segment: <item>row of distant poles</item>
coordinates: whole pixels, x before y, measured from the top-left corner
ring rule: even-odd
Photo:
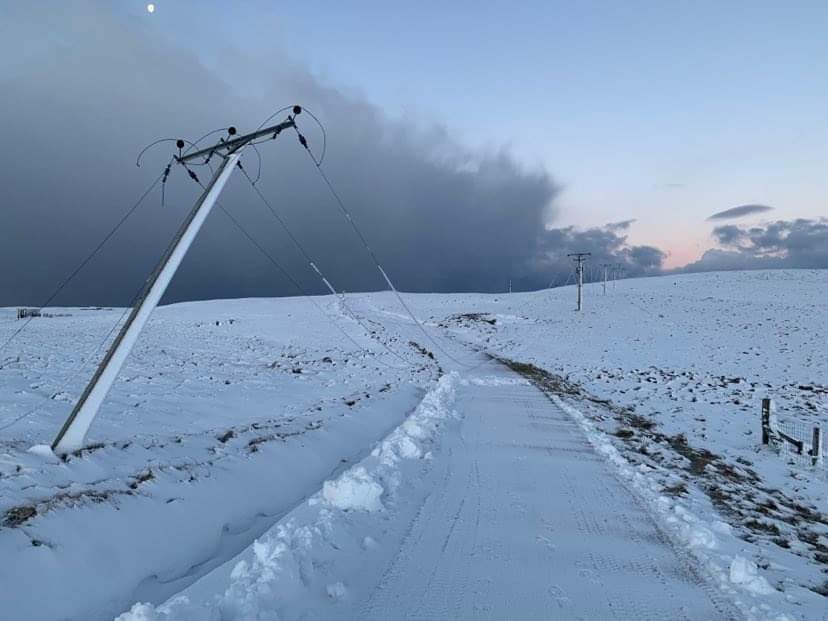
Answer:
[[[585,264],[591,255],[589,252],[579,252],[566,255],[572,258],[576,265],[577,297],[577,311],[583,310],[583,284]],[[622,268],[621,263],[601,263],[600,266],[603,270],[603,281],[602,285],[603,291],[603,295],[607,295],[607,286],[608,278],[611,276],[613,280],[619,275]]]
[[[570,253],[566,255],[572,258],[576,265],[575,269],[577,288],[577,311],[583,310],[583,291],[585,264],[587,260],[591,256],[591,252],[581,252],[579,253]],[[624,270],[622,263],[601,263],[600,266],[603,271],[603,284],[602,282],[603,295],[607,295],[607,284],[609,280],[613,282],[621,276]],[[512,280],[508,279],[508,293],[512,294]]]

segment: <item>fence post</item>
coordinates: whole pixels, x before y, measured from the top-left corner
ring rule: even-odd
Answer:
[[[762,398],[762,416],[761,420],[762,428],[762,441],[763,445],[768,445],[770,441],[770,423],[771,401],[769,398]]]
[[[820,444],[821,440],[821,429],[819,426],[815,426],[813,430],[811,453],[812,459],[812,465],[815,466],[819,463],[821,455],[821,448]]]

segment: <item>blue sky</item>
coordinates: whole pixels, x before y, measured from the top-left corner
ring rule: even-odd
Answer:
[[[775,207],[765,218],[819,217],[828,213],[823,202],[828,186],[828,127],[825,116],[828,105],[828,2],[727,2],[451,2],[313,2],[156,0],[156,12],[148,14],[145,2],[122,2],[123,14],[140,28],[159,29],[212,65],[228,48],[265,58],[276,49],[283,50],[326,82],[366,97],[393,116],[441,122],[464,143],[494,149],[504,147],[529,167],[544,166],[565,189],[558,199],[561,209],[556,225],[592,226],[635,217],[631,241],[656,245],[671,252],[667,265],[687,263],[712,244],[707,215],[744,203],[761,203]],[[245,88],[255,88],[255,79],[240,66],[236,75],[225,73],[225,79]]]

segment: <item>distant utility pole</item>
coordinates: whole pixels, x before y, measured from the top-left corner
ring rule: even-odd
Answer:
[[[620,263],[617,263],[612,266],[613,270],[613,274],[612,278],[613,282],[613,289],[615,289],[616,285],[616,281],[619,277],[621,272],[621,267],[622,267]]]
[[[566,256],[572,257],[577,264],[576,270],[578,287],[577,290],[577,310],[582,311],[582,298],[583,278],[584,264],[587,258],[592,254],[588,252],[586,253],[571,253]]]
[[[606,295],[607,291],[607,285],[608,269],[612,266],[607,263],[600,264],[603,268],[603,295]]]
[[[513,280],[509,279],[508,284],[508,290],[511,295],[512,292],[512,281]]]

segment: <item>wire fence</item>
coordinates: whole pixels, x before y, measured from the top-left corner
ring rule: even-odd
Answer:
[[[763,444],[773,447],[788,464],[817,469],[824,476],[828,476],[828,459],[826,459],[825,438],[825,430],[821,425],[807,424],[801,421],[787,420],[780,420],[773,410],[773,402],[769,399],[763,399],[762,406],[762,438]]]

